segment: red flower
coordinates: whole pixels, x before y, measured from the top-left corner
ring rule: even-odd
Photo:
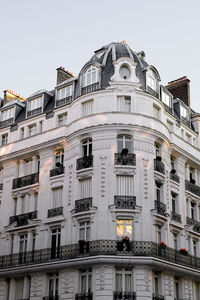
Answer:
[[[124,236],[123,239],[125,240],[129,240],[129,237],[128,236]]]

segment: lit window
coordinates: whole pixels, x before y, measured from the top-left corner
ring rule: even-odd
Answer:
[[[72,97],[72,85],[69,85],[69,86],[62,88],[58,89],[57,92],[57,100],[59,100],[70,97],[71,95]]]
[[[116,272],[115,291],[118,292],[131,292],[133,290],[132,285],[133,280],[132,277],[132,270],[130,269],[117,269]]]
[[[62,114],[58,115],[58,126],[62,126],[66,124],[67,118],[67,113]]]
[[[4,134],[3,133],[1,142],[2,146],[3,146],[7,145],[8,141],[8,134]]]
[[[93,100],[89,100],[91,101],[83,102],[82,105],[82,115],[84,116],[91,115],[93,112]]]
[[[35,135],[36,133],[36,124],[28,126],[28,129],[29,137]]]
[[[90,269],[89,270],[83,271],[80,273],[80,292],[85,294],[86,293],[91,293],[92,291],[92,273]]]
[[[181,117],[186,118],[188,117],[188,112],[186,108],[181,105],[180,106],[180,111]]]
[[[147,77],[147,85],[152,89],[155,91],[157,90],[157,82],[155,73],[151,70],[149,72],[148,70]]]
[[[162,90],[162,102],[168,106],[169,107],[171,107],[171,103],[169,94],[168,94]]]
[[[1,121],[9,120],[10,119],[14,118],[14,107],[9,109],[8,109],[1,112]]]
[[[131,97],[129,96],[118,96],[117,99],[117,110],[120,111],[127,112],[131,112]]]
[[[82,143],[82,153],[83,157],[90,156],[92,155],[92,139],[88,139],[83,142]]]
[[[49,276],[49,290],[48,297],[49,295],[48,299],[58,299],[59,295],[58,297],[59,281],[59,276],[56,272],[56,274],[53,274]]]
[[[89,241],[90,239],[90,221],[83,221],[85,222],[80,222],[79,229],[79,240]]]
[[[97,82],[98,82],[97,73],[97,68],[93,66],[92,66],[85,72],[84,77],[84,86],[88,86],[93,84]]]
[[[55,150],[54,154],[55,156],[55,166],[58,167],[63,166],[64,160],[64,149],[62,148]]]
[[[132,153],[133,151],[132,146],[133,148],[132,143],[133,145],[132,140],[133,139],[129,136],[125,135],[118,135],[117,138],[117,149],[118,153],[121,153],[123,149],[128,149],[128,153]]]
[[[133,227],[133,220],[125,219],[118,219],[116,220],[117,226],[117,238],[120,239],[124,236],[128,236],[131,240],[132,239]]]

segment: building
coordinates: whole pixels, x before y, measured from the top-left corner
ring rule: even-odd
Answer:
[[[162,86],[160,76],[156,68],[146,63],[144,51],[137,53],[125,42],[118,42],[107,45],[96,51],[90,60],[83,66],[78,77],[61,67],[57,69],[57,85],[52,91],[41,90],[25,99],[10,90],[5,90],[0,109],[0,261],[0,300],[58,300],[117,300],[121,299],[156,300],[196,300],[200,299],[200,139],[200,115],[190,108],[190,100],[189,81],[186,77],[170,82],[167,87]]]

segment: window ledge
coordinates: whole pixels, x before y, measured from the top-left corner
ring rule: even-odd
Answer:
[[[64,216],[65,215],[59,215],[57,216],[52,217],[48,218],[47,217],[44,221],[44,224],[48,224],[58,222],[62,222],[66,220]]]
[[[114,168],[115,174],[120,175],[135,175],[136,173],[136,166],[119,165],[114,165]]]
[[[76,171],[77,177],[77,179],[80,179],[86,177],[91,177],[93,174],[93,167],[89,167],[91,168],[87,168]]]

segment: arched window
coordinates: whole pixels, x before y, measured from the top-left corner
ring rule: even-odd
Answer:
[[[58,148],[60,149],[56,149],[54,153],[55,159],[55,166],[58,167],[59,167],[63,166],[64,160],[64,149],[62,148]]]
[[[122,152],[122,149],[126,149],[124,148],[128,149],[128,153],[132,153],[133,152],[132,145],[132,140],[131,136],[125,135],[118,135],[117,138],[117,152],[120,153]]]
[[[92,139],[90,138],[88,139],[83,141],[82,144],[82,156],[84,157],[93,155],[92,154]]]
[[[84,75],[84,86],[88,86],[93,84],[97,82],[98,82],[97,69],[95,66],[90,66],[92,67],[88,68]]]
[[[147,84],[152,90],[157,91],[157,78],[155,73],[151,70],[149,70],[147,74]]]

